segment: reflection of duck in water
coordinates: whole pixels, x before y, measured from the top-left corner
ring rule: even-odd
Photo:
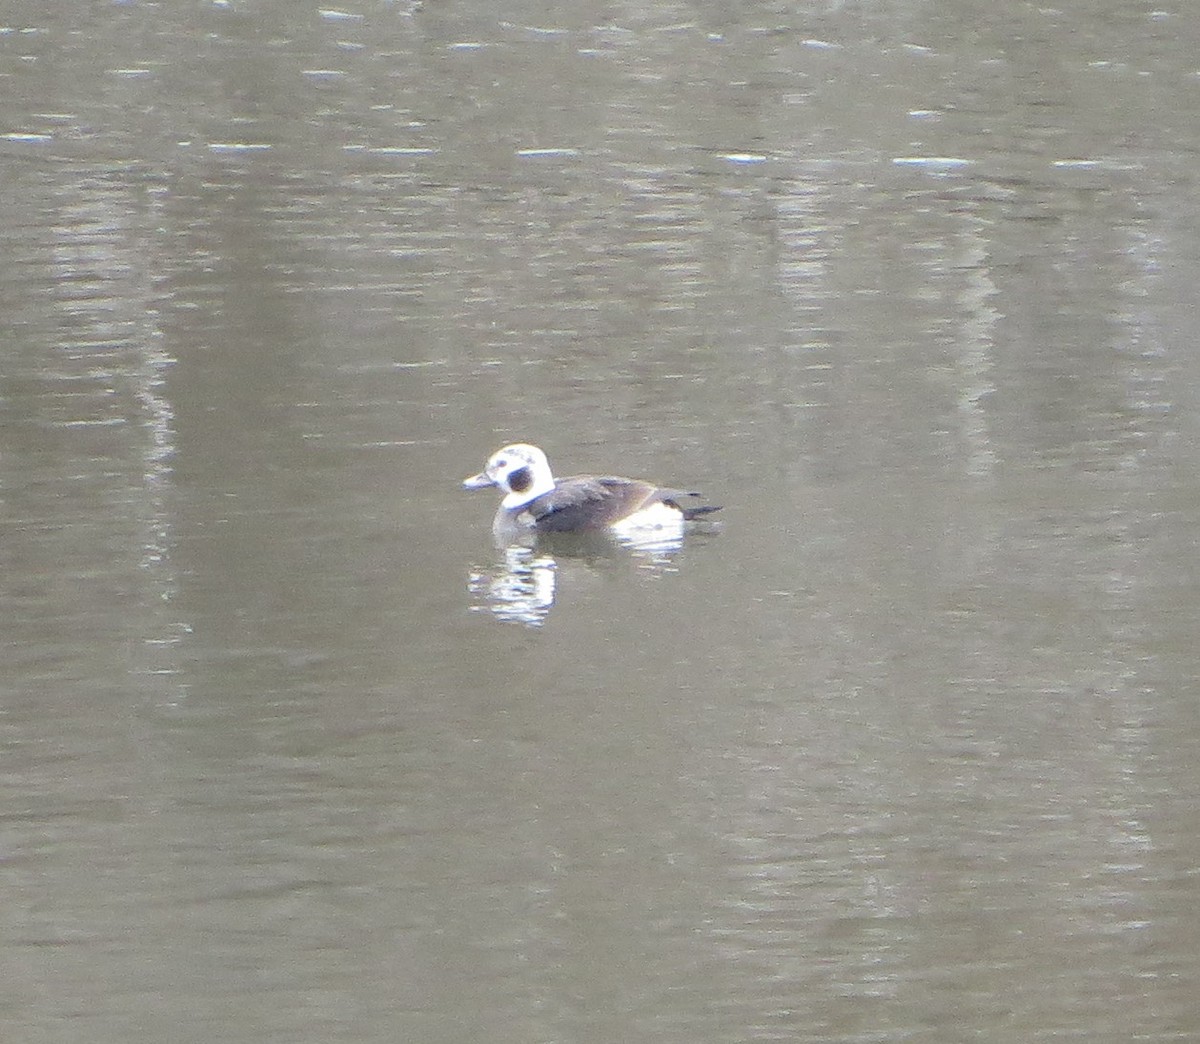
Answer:
[[[610,531],[622,537],[651,532],[664,536],[682,536],[684,523],[718,510],[718,506],[686,503],[686,499],[700,497],[697,493],[661,488],[648,482],[614,476],[582,475],[555,479],[544,451],[533,445],[513,443],[493,453],[483,472],[464,480],[464,488],[473,489],[495,486],[505,493],[492,525],[498,537],[533,531],[538,534]]]
[[[490,610],[498,619],[534,627],[542,625],[554,605],[556,585],[556,562],[554,558],[523,546],[513,545],[504,549],[502,559],[493,568],[472,571],[467,587],[478,600],[474,608]]]

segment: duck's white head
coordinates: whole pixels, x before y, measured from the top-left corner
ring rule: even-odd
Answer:
[[[511,444],[496,451],[489,459],[483,472],[465,479],[463,483],[464,488],[473,489],[497,486],[506,494],[502,501],[502,508],[510,510],[517,509],[554,489],[554,480],[547,457],[541,449],[529,444]]]

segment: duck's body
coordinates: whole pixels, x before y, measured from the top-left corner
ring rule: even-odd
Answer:
[[[614,531],[621,532],[651,529],[682,528],[683,523],[719,509],[710,505],[683,506],[683,500],[700,496],[696,493],[662,488],[646,481],[613,476],[581,475],[555,479],[543,450],[529,444],[515,444],[503,447],[491,456],[484,471],[463,481],[468,490],[496,486],[505,493],[493,523],[495,532],[527,530],[543,533]]]

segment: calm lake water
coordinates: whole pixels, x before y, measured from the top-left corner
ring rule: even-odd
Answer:
[[[1188,1041],[1200,1038],[1200,363],[1196,288],[1200,283],[1200,27],[1187,5],[803,4],[362,3],[330,7],[256,2],[130,3],[10,4],[0,16],[0,971],[0,1038],[20,1043],[289,1042]],[[494,547],[495,496],[458,489],[499,445],[536,441],[561,471],[619,472],[702,490],[725,510],[680,547]]]

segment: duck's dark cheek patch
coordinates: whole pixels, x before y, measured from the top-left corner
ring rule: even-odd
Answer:
[[[522,467],[512,472],[508,477],[508,483],[513,492],[522,493],[528,490],[533,485],[533,480],[531,472],[528,467]]]

